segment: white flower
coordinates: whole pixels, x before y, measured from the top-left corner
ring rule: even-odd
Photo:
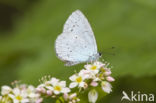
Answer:
[[[89,70],[95,74],[97,74],[98,73],[100,68],[104,66],[104,64],[100,62],[96,61],[98,62],[94,62],[93,64],[89,64],[85,65],[85,67],[88,71]]]
[[[13,99],[13,103],[28,103],[29,101],[29,99],[27,97],[26,91],[23,91],[18,88],[14,88],[13,90],[13,94],[9,94],[9,97]]]
[[[21,84],[17,84],[15,85],[16,87],[12,89],[8,86],[3,86],[2,88],[2,92],[3,96],[1,98],[0,103],[2,102],[3,103],[41,103],[42,99],[41,97],[40,99],[40,94],[36,92],[36,88],[31,85]]]
[[[40,94],[37,93],[35,88],[33,87],[35,86],[29,85],[27,89],[26,90],[27,95],[30,99],[30,102],[35,102],[39,100],[37,99],[42,99],[40,98]],[[38,103],[39,103],[40,102],[38,102]]]
[[[13,90],[8,86],[2,86],[1,93],[3,95],[7,95]]]
[[[59,81],[58,79],[54,78],[51,79],[52,87],[48,89],[51,89],[54,93],[55,94],[66,93],[70,92],[70,89],[66,87],[66,82],[64,81]]]
[[[94,89],[90,91],[89,90],[88,96],[89,102],[93,103],[97,103],[96,102],[98,98],[98,94],[96,90]]]
[[[83,76],[84,79],[88,79],[95,78],[95,75],[92,71],[83,69],[79,72],[79,75]]]
[[[47,81],[43,84],[41,85],[47,89],[51,89],[53,81]],[[55,83],[55,82],[54,81],[54,83]]]
[[[56,85],[59,81],[59,79],[53,78],[51,78],[50,82],[52,85]]]
[[[28,96],[28,97],[32,98],[36,97],[36,92],[35,94],[36,90],[31,84],[30,87],[29,85],[26,91]]]
[[[45,93],[49,96],[53,94],[53,93],[57,95],[61,93],[66,93],[70,92],[70,89],[66,87],[66,81],[60,81],[60,80],[55,78],[51,78],[48,82],[48,80],[44,80],[44,83],[39,85],[37,88],[37,91],[41,93]]]
[[[69,87],[72,88],[77,87],[75,86],[84,87],[85,85],[84,79],[85,79],[83,75],[79,74],[75,74],[73,75],[69,78],[72,82],[72,84],[71,82]]]
[[[93,72],[91,70],[87,70],[83,69],[79,72],[79,75],[83,76],[84,80],[87,79],[92,79],[94,81],[101,81],[101,79],[97,76],[99,75],[97,75]]]
[[[101,84],[101,86],[104,92],[109,93],[113,90],[111,89],[112,87],[110,83],[106,81],[102,81]]]

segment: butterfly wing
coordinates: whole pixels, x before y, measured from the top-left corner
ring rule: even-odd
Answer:
[[[83,62],[87,62],[90,56],[94,56],[92,55],[97,54],[97,47],[94,35],[91,28],[89,23],[88,22],[88,21],[82,13],[78,10],[74,12],[69,16],[69,17],[66,22],[64,26],[63,33],[57,37],[55,44],[56,53],[58,57],[59,58],[64,61],[65,61],[68,66],[77,64]]]
[[[97,53],[97,46],[93,31],[92,30],[92,29],[87,19],[80,10],[77,10],[71,14],[68,18],[64,25],[63,33],[74,33],[72,34],[78,35],[82,38],[87,42],[89,42],[87,43],[91,45],[88,45],[92,48],[92,52],[95,53]]]
[[[60,34],[56,40],[55,45],[55,47],[56,53],[58,57],[59,58],[63,61],[65,61],[67,66],[69,66],[77,64],[82,62],[86,62],[88,60],[89,56],[93,55],[92,54],[90,46],[88,46],[88,43],[82,38],[72,33],[67,33],[69,34],[63,33],[61,35]]]

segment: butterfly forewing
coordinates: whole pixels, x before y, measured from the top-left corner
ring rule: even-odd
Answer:
[[[77,10],[71,14],[65,23],[64,26],[63,32],[68,33],[72,33],[76,35],[78,35],[83,38],[85,38],[83,39],[91,45],[88,46],[91,46],[93,50],[92,50],[94,53],[97,52],[97,48],[96,41],[94,35],[94,34],[90,25],[87,19],[82,13],[80,10]]]

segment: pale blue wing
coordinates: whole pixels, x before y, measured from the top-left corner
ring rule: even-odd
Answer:
[[[97,47],[95,38],[93,32],[89,23],[85,16],[81,13],[82,12],[78,10],[74,12],[69,16],[69,17],[64,25],[63,33],[57,37],[55,44],[56,53],[58,57],[59,58],[67,63],[66,65],[73,65],[84,62],[88,62],[92,60],[91,57],[95,59],[99,57],[95,55],[99,54],[97,52]]]
[[[92,29],[87,19],[80,10],[77,10],[71,14],[68,18],[64,25],[63,33],[72,33],[79,36],[85,40],[86,43],[87,41],[89,45],[92,50],[92,53],[95,54],[97,53],[97,46],[93,31],[92,30]]]
[[[90,56],[92,56],[92,47],[91,49],[89,45],[88,47],[88,43],[84,41],[85,40],[80,37],[74,34],[68,34],[64,33],[60,35],[59,35],[57,39],[56,38],[55,47],[56,53],[58,57],[59,58],[64,61],[67,62],[71,65],[73,64],[77,64],[83,62],[87,62]],[[68,62],[72,62],[70,63]]]

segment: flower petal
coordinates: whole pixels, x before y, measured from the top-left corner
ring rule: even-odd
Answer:
[[[59,79],[54,78],[53,77],[50,81],[53,86],[57,85],[59,81]]]
[[[70,89],[68,88],[63,88],[62,91],[62,93],[69,93],[70,91]]]
[[[73,82],[71,83],[70,83],[69,87],[72,88],[76,87],[78,84],[77,82]]]
[[[66,87],[66,81],[62,81],[58,84],[62,87]]]
[[[71,77],[68,78],[72,81],[75,81],[77,77],[76,75],[72,75]]]
[[[80,84],[79,82],[79,87],[84,87],[85,86],[85,82],[81,82]]]
[[[112,88],[111,84],[109,82],[103,81],[101,84],[103,91],[107,93],[109,93],[113,90],[110,88]]]
[[[55,90],[54,89],[54,94],[56,94],[56,95],[60,93],[59,91]]]

